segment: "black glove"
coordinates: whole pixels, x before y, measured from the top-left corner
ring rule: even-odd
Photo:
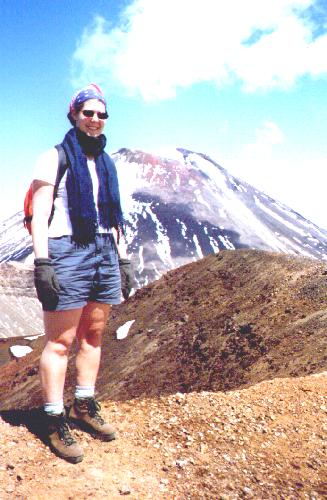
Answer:
[[[37,294],[39,300],[42,304],[44,310],[54,310],[58,303],[60,287],[52,265],[51,259],[47,258],[38,258],[34,260],[34,281]]]
[[[119,263],[121,279],[121,286],[122,292],[124,299],[128,298],[132,289],[134,285],[134,274],[130,259],[119,258]]]

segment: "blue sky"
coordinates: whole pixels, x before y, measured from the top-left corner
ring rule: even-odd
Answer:
[[[126,146],[167,155],[175,147],[183,147],[207,154],[231,172],[291,207],[321,227],[327,228],[326,208],[327,112],[327,0],[192,0],[98,0],[94,2],[82,0],[0,0],[1,29],[0,36],[1,75],[0,86],[5,122],[2,127],[1,142],[2,162],[1,219],[19,210],[37,155],[42,151],[61,141],[69,125],[66,116],[69,101],[75,90],[92,81],[101,85],[108,99],[110,117],[106,129],[109,153]]]

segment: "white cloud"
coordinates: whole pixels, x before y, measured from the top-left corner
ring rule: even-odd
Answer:
[[[284,134],[276,123],[269,121],[265,121],[255,132],[254,140],[250,143],[246,144],[238,151],[234,151],[234,156],[229,158],[226,163],[227,168],[237,176],[258,188],[263,190],[269,186],[270,194],[276,185],[280,187],[280,174],[284,171],[285,165],[285,160],[280,160],[276,152],[276,146],[284,142]],[[290,168],[288,168],[286,172],[290,172]]]
[[[104,18],[98,17],[85,31],[74,54],[74,86],[95,80],[105,85],[109,80],[110,86],[121,85],[131,94],[140,94],[145,99],[163,99],[173,97],[178,87],[186,87],[202,81],[211,82],[221,85],[240,80],[247,91],[277,87],[289,87],[303,74],[319,75],[327,72],[327,35],[313,38],[314,23],[300,14],[313,4],[314,0],[136,0],[125,10],[120,26],[112,27]]]
[[[269,121],[265,121],[261,127],[255,131],[255,142],[245,145],[242,156],[247,157],[254,159],[262,164],[262,160],[270,157],[272,153],[274,145],[283,143],[284,136],[281,130],[276,123]]]

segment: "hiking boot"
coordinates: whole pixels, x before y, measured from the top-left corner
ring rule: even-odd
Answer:
[[[77,463],[82,461],[83,457],[83,451],[71,434],[69,425],[64,411],[62,414],[58,415],[45,414],[45,422],[49,445],[51,450],[58,456],[72,463]]]
[[[114,428],[109,424],[105,422],[99,413],[101,409],[100,404],[92,397],[90,398],[75,398],[75,400],[69,411],[69,420],[74,424],[90,433],[96,437],[101,439],[104,441],[109,441],[114,440],[116,436]]]

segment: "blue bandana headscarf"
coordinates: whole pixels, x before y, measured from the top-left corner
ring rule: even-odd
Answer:
[[[86,101],[90,99],[97,99],[102,102],[103,102],[106,107],[106,101],[102,92],[98,85],[91,83],[82,89],[78,90],[74,95],[71,100],[70,105],[70,111],[76,110],[79,105]]]

